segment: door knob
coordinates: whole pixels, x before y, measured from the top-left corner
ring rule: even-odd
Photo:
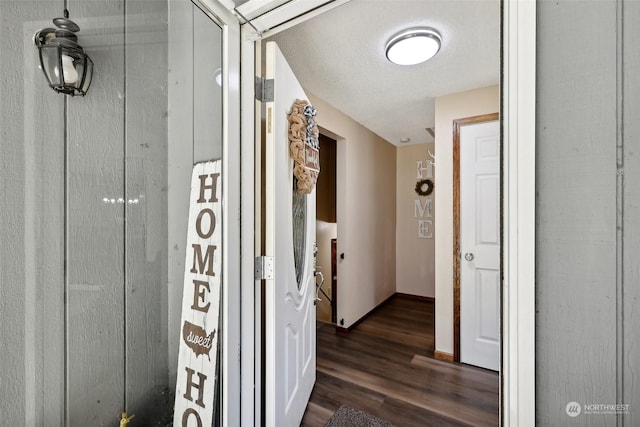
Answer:
[[[474,257],[474,254],[472,253],[466,253],[465,256],[464,256],[467,261],[473,261]]]

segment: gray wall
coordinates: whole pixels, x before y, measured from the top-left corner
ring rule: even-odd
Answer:
[[[538,1],[537,142],[536,332],[536,423],[542,426],[640,425],[640,305],[640,261],[640,148],[640,50],[636,47],[640,36],[640,3],[634,0],[604,1]],[[585,414],[585,404],[630,404],[629,413],[619,425],[615,415]],[[582,405],[582,414],[574,418],[567,416],[566,404],[573,401]]]
[[[118,425],[119,412],[126,408],[136,413],[136,423],[147,426],[161,417],[168,404],[167,305],[167,0],[141,0],[67,1],[71,16],[81,27],[80,41],[95,61],[96,74],[87,97],[69,98],[50,91],[38,67],[37,52],[30,39],[36,30],[51,25],[51,18],[62,15],[64,1],[4,0],[0,2],[0,26],[4,31],[0,51],[0,318],[2,353],[0,360],[0,424],[5,425],[63,425],[65,417],[72,426]]]

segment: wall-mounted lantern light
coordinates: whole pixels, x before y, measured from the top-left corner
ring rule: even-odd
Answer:
[[[39,51],[40,64],[51,88],[57,92],[73,96],[79,95],[85,96],[91,83],[93,71],[93,62],[77,42],[77,33],[80,29],[76,23],[68,19],[69,13],[65,9],[63,18],[54,18],[53,22],[57,28],[45,28],[37,32],[34,36],[34,42]]]

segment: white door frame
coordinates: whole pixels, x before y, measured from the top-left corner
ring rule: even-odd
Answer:
[[[503,59],[501,120],[503,143],[503,265],[504,283],[502,293],[502,354],[501,425],[506,426],[534,426],[535,422],[535,161],[536,5],[534,0],[502,0],[502,53]],[[242,27],[241,48],[242,58],[241,77],[242,133],[241,138],[242,186],[240,211],[241,215],[241,294],[242,350],[240,355],[242,372],[241,397],[241,426],[260,426],[260,353],[256,354],[260,344],[260,312],[256,310],[260,295],[254,277],[255,235],[261,231],[255,225],[255,144],[256,118],[254,114],[255,41],[275,31],[259,34],[247,24]],[[283,21],[274,22],[263,28],[274,28]],[[297,19],[295,23],[304,21],[304,16]],[[291,0],[298,3],[305,0]]]
[[[535,422],[535,159],[536,31],[536,0],[505,0],[503,4],[503,28],[502,45],[503,53],[502,99],[501,118],[502,122],[503,172],[503,274],[504,280],[502,292],[502,411],[501,417],[503,426],[534,426]]]
[[[223,196],[222,215],[224,223],[222,242],[224,249],[222,272],[223,282],[222,303],[221,380],[221,401],[223,426],[234,425],[241,415],[240,409],[241,391],[240,383],[241,373],[241,365],[238,355],[240,351],[241,318],[240,311],[240,288],[237,281],[241,274],[241,247],[240,238],[242,230],[239,215],[241,204],[239,199],[241,178],[240,171],[241,152],[238,142],[240,138],[240,28],[237,18],[217,0],[193,0],[213,20],[221,27],[222,31],[222,156]]]

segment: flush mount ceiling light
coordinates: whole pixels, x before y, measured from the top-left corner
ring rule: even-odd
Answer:
[[[438,32],[429,28],[414,28],[405,30],[392,37],[387,43],[385,49],[385,53],[388,60],[399,65],[412,65],[424,62],[430,59],[439,51],[441,44],[441,38]]]

